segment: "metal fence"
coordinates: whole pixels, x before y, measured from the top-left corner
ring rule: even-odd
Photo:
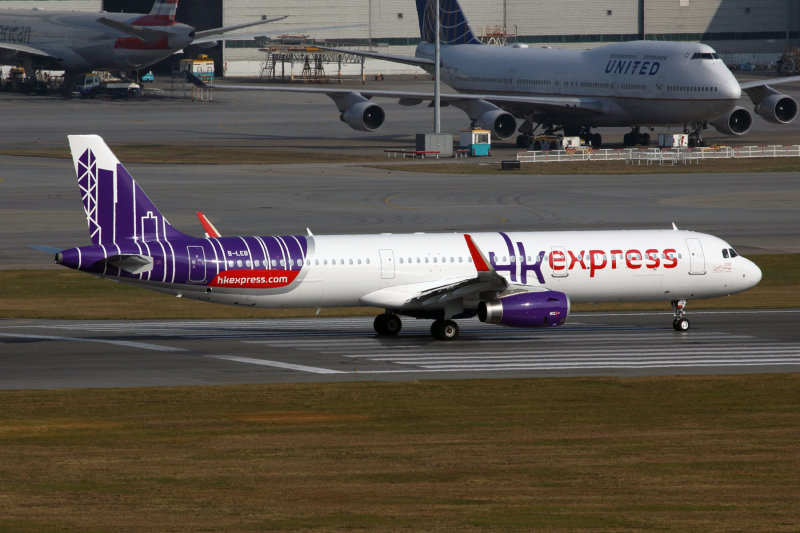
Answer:
[[[654,148],[598,149],[600,150],[585,149],[517,152],[517,161],[524,163],[563,162],[568,161],[597,161],[624,160],[628,164],[660,165],[695,164],[704,159],[756,158],[779,157],[800,157],[800,145],[785,146],[781,145],[770,145],[768,146],[744,146],[740,147],[720,146],[697,148],[662,149]]]

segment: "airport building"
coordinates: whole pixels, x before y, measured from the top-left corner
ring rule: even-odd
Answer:
[[[713,46],[730,65],[746,64],[765,65],[777,60],[786,47],[800,47],[800,2],[793,0],[610,0],[601,3],[581,0],[545,1],[541,0],[459,0],[475,32],[494,42],[521,42],[534,46],[589,48],[606,43],[639,39],[700,41]],[[269,53],[281,43],[298,44],[313,41],[327,41],[351,47],[371,48],[390,53],[411,55],[420,37],[415,0],[339,0],[335,2],[306,0],[182,0],[178,8],[178,20],[202,29],[247,22],[266,16],[288,15],[287,19],[265,25],[264,32],[271,40],[235,40],[210,48],[189,50],[190,55],[207,54],[215,60],[218,74],[254,76],[261,74],[269,67]],[[3,7],[61,10],[149,12],[153,0],[4,0]],[[414,67],[368,60],[364,67],[368,74],[414,72]],[[344,65],[349,75],[361,65]],[[291,66],[297,74],[302,65]],[[161,65],[167,71],[171,65]]]

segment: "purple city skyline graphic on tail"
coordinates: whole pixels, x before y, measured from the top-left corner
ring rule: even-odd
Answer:
[[[302,236],[256,236],[201,238],[182,233],[170,224],[101,139],[95,136],[75,136],[69,138],[74,154],[79,153],[74,162],[81,199],[85,212],[92,245],[63,250],[55,256],[58,264],[107,277],[127,278],[157,284],[176,284],[203,285],[217,289],[234,288],[264,289],[273,292],[284,292],[297,285],[313,238]]]

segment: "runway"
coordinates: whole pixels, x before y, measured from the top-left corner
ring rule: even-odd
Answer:
[[[194,385],[328,381],[447,379],[498,377],[589,376],[647,376],[693,374],[800,372],[800,333],[796,327],[800,309],[783,310],[696,311],[690,315],[694,325],[690,332],[679,333],[671,330],[669,312],[623,313],[586,313],[573,315],[564,327],[543,331],[517,330],[484,325],[474,320],[461,321],[462,335],[456,342],[435,342],[428,336],[429,321],[405,320],[403,331],[395,338],[380,338],[373,334],[370,317],[225,321],[128,321],[116,322],[11,320],[0,323],[1,366],[0,389],[20,389]]]

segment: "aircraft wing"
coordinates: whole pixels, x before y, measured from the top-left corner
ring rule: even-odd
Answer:
[[[465,234],[465,239],[477,273],[473,276],[394,286],[375,291],[360,298],[361,304],[392,309],[401,309],[411,307],[429,307],[433,309],[445,305],[448,301],[460,299],[477,300],[480,294],[487,292],[499,293],[508,289],[510,285],[508,281],[497,273],[469,235]]]
[[[800,76],[789,76],[791,77],[774,78],[750,81],[751,82],[740,83],[741,88],[746,91],[750,89],[754,89],[765,86],[769,85],[786,84],[784,83],[800,82]]]
[[[222,39],[221,35],[238,30],[281,20],[289,16],[281,16],[268,19],[264,19],[256,21],[206,30],[195,31],[195,38],[191,44],[199,44],[218,41]],[[230,38],[238,38],[242,39],[251,38],[264,35],[263,31],[260,32],[238,33],[234,36],[230,36]]]
[[[63,59],[60,57],[52,54],[44,50],[29,46],[15,43],[3,42],[5,43],[0,43],[0,49],[12,51],[20,53],[32,55],[44,58],[58,60]]]
[[[596,98],[561,96],[513,96],[490,94],[477,94],[443,93],[439,96],[443,105],[466,105],[470,102],[481,101],[488,101],[516,115],[534,111],[544,113],[557,112],[562,116],[566,114],[589,117],[602,115],[604,111],[604,104]],[[325,94],[335,100],[338,97],[356,93],[370,99],[374,97],[396,99],[402,105],[414,105],[427,101],[432,101],[434,97],[433,92],[412,92],[381,90],[363,90],[335,89],[304,87],[225,85],[215,85],[215,89],[244,90],[256,90],[282,92],[313,93]]]
[[[436,65],[434,61],[426,58],[421,58],[388,54],[384,54],[376,52],[344,49],[320,46],[316,46],[316,48],[327,51],[359,56],[405,64],[423,67]]]
[[[780,92],[772,88],[772,85],[796,82],[800,82],[800,76],[791,76],[789,77],[757,80],[743,83],[740,84],[742,91],[746,92],[750,98],[755,104],[774,94],[780,94]]]

